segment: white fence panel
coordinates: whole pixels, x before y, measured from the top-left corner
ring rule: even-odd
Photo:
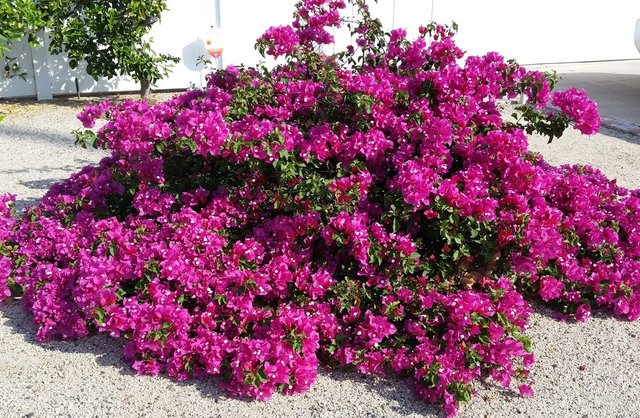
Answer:
[[[224,65],[238,65],[242,64],[253,65],[263,60],[259,53],[255,51],[254,46],[258,37],[262,35],[266,29],[272,26],[286,25],[292,21],[292,16],[297,0],[276,0],[266,1],[244,0],[221,0],[221,27],[224,33],[225,41],[225,46],[222,58]]]
[[[13,50],[6,55],[17,58],[16,62],[20,66],[21,70],[27,73],[24,80],[16,76],[12,77],[11,74],[5,73],[4,68],[5,63],[0,60],[0,98],[5,97],[32,96],[36,96],[36,87],[34,78],[33,63],[33,59],[30,48],[25,39],[13,45]]]
[[[509,58],[515,58],[522,63],[549,63],[640,58],[638,52],[633,45],[633,32],[636,19],[640,18],[640,2],[636,0],[611,0],[607,1],[587,0],[543,0],[527,1],[497,0],[434,0],[434,19],[443,22],[456,21],[459,25],[458,44],[473,55],[496,51]]]

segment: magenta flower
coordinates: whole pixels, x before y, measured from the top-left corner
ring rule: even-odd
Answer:
[[[258,44],[263,43],[267,45],[266,53],[271,56],[277,58],[280,56],[292,54],[299,45],[300,44],[300,40],[295,30],[290,26],[282,26],[278,27],[271,27],[257,40]]]
[[[581,89],[572,88],[568,90],[560,92],[554,92],[552,102],[553,105],[558,107],[562,113],[575,123],[575,128],[584,134],[589,135],[596,134],[599,130],[601,122],[596,103],[589,99],[586,92]]]
[[[138,374],[166,374],[180,381],[215,377],[230,394],[267,400],[275,394],[304,393],[314,383],[320,365],[342,365],[369,376],[393,372],[412,378],[418,398],[442,405],[449,416],[474,395],[474,381],[489,377],[507,388],[516,379],[522,396],[532,396],[533,349],[526,333],[533,298],[562,311],[565,319],[587,320],[595,308],[629,320],[640,318],[640,191],[624,189],[588,165],[553,167],[527,149],[526,125],[504,122],[498,101],[525,93],[533,105],[527,108],[545,123],[573,124],[588,135],[598,130],[597,106],[575,88],[553,95],[552,102],[565,116],[543,114],[551,89],[543,73],[530,72],[496,53],[466,58],[453,39],[454,31],[439,24],[421,28],[418,39],[408,39],[404,29],[385,34],[360,1],[351,4],[361,19],[350,23],[354,41],[345,54],[325,55],[320,52],[343,22],[342,0],[301,0],[291,25],[270,28],[258,41],[258,50],[285,62],[272,68],[231,67],[208,75],[206,89],[186,91],[161,104],[133,101],[87,107],[78,117],[88,128],[104,118],[95,145],[109,149],[112,155],[52,186],[40,202],[16,217],[11,210],[13,196],[0,196],[0,299],[20,296],[36,327],[37,340],[84,338],[95,331],[125,340],[124,357]]]
[[[559,298],[562,293],[564,288],[564,284],[560,281],[550,276],[545,276],[540,281],[540,289],[538,292],[540,296],[544,301],[548,301]]]

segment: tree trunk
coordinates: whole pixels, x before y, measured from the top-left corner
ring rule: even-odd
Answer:
[[[151,92],[151,83],[147,80],[143,80],[139,83],[141,83],[141,87],[140,94],[142,98],[147,98]]]

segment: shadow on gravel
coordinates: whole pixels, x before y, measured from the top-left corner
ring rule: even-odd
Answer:
[[[99,97],[96,92],[96,96],[81,97],[79,100],[77,97],[57,97],[51,100],[43,101],[39,101],[35,98],[18,98],[14,99],[10,98],[6,98],[0,99],[0,106],[4,105],[7,106],[31,108],[31,107],[36,108],[40,105],[49,106],[56,106],[77,108],[80,109],[86,105],[97,104],[103,101],[107,98],[106,95]]]
[[[601,128],[600,133],[614,138],[619,139],[632,144],[636,145],[640,145],[640,136],[633,133],[617,129],[610,127],[605,126]]]
[[[0,127],[0,137],[5,136],[16,142],[25,140],[32,141],[69,145],[73,146],[73,136],[70,130],[68,134],[52,132],[51,130],[44,131],[41,129],[29,128],[25,128],[18,125],[3,123]]]
[[[20,300],[14,300],[7,303],[0,303],[0,310],[6,319],[6,323],[15,333],[20,335],[29,343],[42,346],[49,350],[54,350],[69,353],[91,353],[96,355],[96,362],[101,365],[119,367],[123,374],[134,375],[133,370],[123,362],[121,358],[122,350],[122,344],[117,340],[104,335],[98,335],[81,340],[73,341],[54,341],[47,343],[41,343],[36,340],[35,335],[36,330],[31,321],[31,315],[24,311]]]
[[[28,198],[26,199],[19,199],[14,202],[14,208],[18,213],[22,213],[25,209],[36,204],[41,200],[37,198]]]
[[[6,303],[0,303],[0,311],[6,320],[6,325],[15,333],[21,336],[26,342],[63,353],[88,353],[93,355],[97,364],[102,367],[112,367],[125,376],[134,376],[135,372],[123,359],[122,355],[124,343],[123,339],[116,339],[104,334],[98,334],[81,340],[69,341],[54,341],[47,343],[39,343],[35,337],[35,328],[31,322],[31,315],[23,311],[21,300],[13,300]],[[418,415],[428,417],[443,417],[441,408],[416,399],[409,381],[396,378],[374,378],[361,375],[354,372],[336,370],[320,367],[319,374],[330,377],[333,381],[348,382],[356,382],[387,400],[388,408],[395,413],[401,415]],[[227,392],[220,388],[218,380],[214,378],[178,382],[165,375],[161,375],[157,378],[170,380],[179,387],[191,386],[196,388],[203,397],[211,399],[216,404],[229,400],[242,401],[247,403],[260,402],[249,398],[233,398]],[[287,396],[287,401],[294,402],[296,397],[305,395]],[[212,405],[212,414],[215,410],[215,405]]]
[[[139,93],[133,92],[121,92],[117,93],[109,92],[105,92],[101,93],[97,92],[81,95],[79,99],[76,96],[56,97],[52,100],[40,102],[35,98],[26,98],[16,99],[0,98],[0,105],[30,108],[36,108],[40,105],[49,106],[69,107],[80,110],[85,106],[98,104],[108,99],[113,103],[118,103],[129,100],[140,100]],[[169,90],[155,91],[151,93],[147,99],[151,103],[170,99],[173,95],[183,93],[186,89]]]
[[[50,178],[46,179],[28,181],[24,181],[19,183],[28,188],[36,190],[49,190],[50,186],[57,182],[62,180],[58,178]]]
[[[43,347],[48,350],[53,350],[65,353],[89,353],[95,356],[96,363],[100,366],[115,368],[121,374],[127,376],[134,376],[135,372],[124,360],[122,356],[124,344],[123,339],[116,339],[104,334],[97,334],[81,340],[53,341],[46,343],[41,343],[36,340],[35,335],[36,330],[31,321],[31,315],[24,311],[20,300],[13,300],[7,303],[0,303],[0,311],[6,319],[6,325],[15,333],[21,335],[26,342]],[[206,397],[223,398],[227,396],[210,378],[208,381],[173,382],[180,386],[194,384]],[[164,375],[160,377],[169,379]]]
[[[75,172],[79,171],[83,167],[89,165],[95,165],[99,164],[95,161],[81,159],[75,159],[73,164],[69,164],[53,166],[38,166],[34,165],[33,167],[25,168],[14,169],[10,168],[2,170],[0,170],[0,174],[20,174],[32,172],[42,173],[59,172],[63,171],[70,172]],[[55,180],[58,181],[64,180],[63,178]],[[65,175],[64,178],[68,178],[68,175]]]
[[[580,327],[584,324],[576,320],[563,315],[560,311],[552,308],[552,307],[544,305],[542,301],[526,298],[525,300],[529,303],[535,313],[563,324],[570,326]],[[595,319],[600,320],[611,320],[623,323],[633,323],[633,321],[629,321],[615,316],[612,310],[608,310],[600,307],[592,306],[591,311],[591,317],[587,321]]]
[[[379,396],[388,400],[388,407],[395,413],[401,415],[411,415],[418,414],[424,417],[444,417],[441,407],[429,404],[415,398],[411,378],[402,379],[397,377],[373,377],[361,375],[356,372],[337,370],[333,370],[326,368],[322,368],[320,373],[328,376],[333,380],[340,381],[357,382],[367,387],[367,389],[378,394]]]

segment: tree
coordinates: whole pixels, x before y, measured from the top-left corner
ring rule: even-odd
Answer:
[[[32,0],[0,0],[0,56],[4,61],[4,71],[7,77],[17,76],[23,78],[27,75],[20,67],[16,60],[16,57],[8,55],[11,50],[12,43],[19,41],[25,34],[31,46],[38,44],[38,39],[35,33],[44,26],[44,20],[41,11]]]
[[[69,66],[74,69],[82,62],[86,63],[86,72],[94,78],[128,75],[141,84],[141,96],[146,96],[154,83],[167,76],[171,67],[179,58],[166,54],[158,54],[151,48],[152,39],[147,35],[153,24],[159,21],[162,12],[167,9],[165,0],[99,0],[95,1],[83,0],[0,0],[0,46],[0,53],[3,45],[9,45],[19,39],[21,35],[30,34],[30,42],[34,32],[46,26],[50,32],[49,51],[54,54],[66,53],[69,59]],[[31,11],[37,18],[25,22],[20,9]],[[16,18],[10,9],[15,9]]]
[[[68,53],[70,67],[74,68],[82,61],[86,62],[86,72],[95,78],[122,75],[129,75],[135,80],[141,83],[141,96],[146,96],[149,92],[150,86],[167,75],[172,64],[178,62],[179,58],[164,54],[156,54],[151,47],[151,39],[147,36],[151,26],[159,20],[161,14],[166,8],[166,2],[162,0],[103,0],[93,1],[45,0],[40,3],[40,8],[46,16],[51,38],[50,49],[52,53]]]

